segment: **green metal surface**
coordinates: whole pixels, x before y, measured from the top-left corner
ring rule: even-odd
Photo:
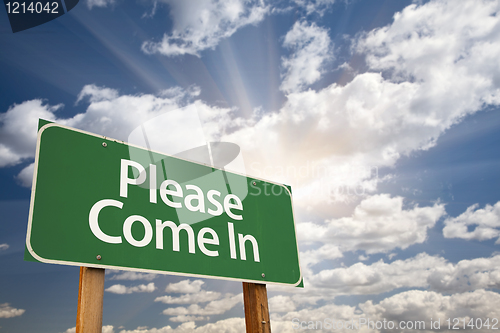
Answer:
[[[95,267],[128,269],[141,271],[231,279],[252,282],[298,285],[301,280],[290,190],[286,186],[236,174],[136,147],[121,142],[47,122],[40,128],[35,166],[35,175],[27,237],[27,248],[31,256],[42,262]],[[145,246],[135,246],[125,238],[124,221],[134,215],[144,217],[151,226],[152,234],[151,241]],[[137,162],[144,167],[147,178],[141,185],[127,184],[127,197],[120,196],[121,167],[122,160]],[[194,232],[194,253],[189,253],[188,234],[184,229],[179,232],[179,251],[174,250],[171,228],[163,229],[163,249],[157,248],[157,218],[162,223],[166,221],[188,225]],[[228,209],[234,214],[243,216],[241,220],[231,218],[224,209],[220,216],[209,215],[208,209],[217,210],[206,196],[211,189],[221,193],[220,197],[214,197],[224,208],[224,196],[232,194],[241,200],[243,209]],[[121,243],[109,243],[100,239],[91,229],[89,219],[90,211],[95,204],[106,199],[121,203],[123,208],[108,206],[101,209],[98,215],[98,227],[108,236],[121,237]],[[167,196],[170,201],[181,204],[183,208],[174,208],[167,205],[160,196],[160,185],[165,179],[177,181],[183,191],[183,197]],[[186,196],[196,194],[195,190],[187,189],[188,184],[197,186],[203,191],[204,212],[187,210],[185,200]],[[202,228],[210,228],[218,236],[219,244],[210,244],[211,234],[205,233],[206,244],[200,246],[209,251],[219,251],[217,256],[206,255],[200,247],[198,235]],[[129,229],[134,240],[139,242],[145,237],[146,227],[139,221],[135,221]],[[149,164],[155,165],[157,182],[153,187],[157,203],[151,203],[150,180],[152,169]],[[254,247],[250,241],[240,242],[238,234],[252,236],[257,244],[259,260],[254,257]],[[233,225],[235,244],[231,259],[229,223]],[[126,178],[136,179],[140,173],[133,167],[128,167]],[[246,260],[241,259],[241,243],[245,244]],[[198,207],[200,201],[196,199],[188,201]]]

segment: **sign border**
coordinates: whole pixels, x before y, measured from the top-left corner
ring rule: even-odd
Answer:
[[[262,284],[268,284],[298,287],[303,281],[303,277],[300,262],[300,255],[298,246],[297,233],[295,225],[295,219],[293,205],[292,195],[288,187],[283,184],[277,183],[260,178],[246,175],[232,171],[229,172],[245,177],[262,181],[283,187],[288,193],[291,200],[293,223],[296,243],[299,272],[299,278],[297,282],[293,284],[268,281],[246,279],[216,276],[188,273],[184,273],[146,269],[98,264],[93,264],[43,258],[36,254],[30,244],[34,203],[36,188],[38,168],[39,153],[42,135],[45,130],[51,127],[57,127],[108,140],[113,141],[137,148],[193,163],[206,166],[223,171],[228,171],[207,164],[196,162],[183,158],[148,149],[140,146],[82,130],[51,122],[39,128],[37,135],[37,141],[33,177],[31,190],[30,207],[28,221],[26,241],[26,247],[33,258],[42,263],[56,264],[72,266],[80,266],[107,269],[113,269],[140,272],[158,274],[182,276],[224,280]]]

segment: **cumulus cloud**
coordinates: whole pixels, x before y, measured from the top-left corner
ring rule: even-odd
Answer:
[[[115,90],[104,87],[98,87],[94,85],[83,86],[78,98],[79,103],[86,100],[89,104],[87,110],[71,118],[58,117],[57,112],[63,105],[52,106],[41,100],[36,99],[11,106],[6,113],[0,114],[0,167],[9,166],[34,159],[37,134],[38,119],[40,118],[127,142],[131,132],[142,124],[154,118],[163,125],[162,130],[162,142],[171,149],[165,153],[175,154],[188,148],[193,148],[209,141],[216,141],[220,135],[219,126],[223,126],[230,121],[229,114],[232,110],[208,106],[200,101],[192,101],[191,98],[199,93],[196,87],[185,90],[175,88],[161,92],[157,95],[146,94],[134,95],[121,95]],[[201,141],[199,135],[193,135],[183,127],[172,124],[186,123],[186,115],[194,115],[199,126],[201,120],[204,126]],[[23,186],[30,186],[34,165],[30,164],[22,170],[17,179]],[[166,135],[164,128],[171,128]],[[147,133],[158,137],[158,133]],[[181,136],[186,140],[177,140]],[[190,126],[190,131],[196,126]]]
[[[7,250],[10,246],[8,244],[4,243],[5,244],[0,244],[0,251],[5,250]]]
[[[370,320],[381,320],[385,319],[397,322],[403,321],[425,321],[425,330],[430,330],[429,322],[432,317],[433,321],[441,320],[441,329],[447,328],[446,319],[453,318],[465,319],[467,324],[471,318],[498,318],[500,311],[494,304],[500,303],[500,294],[493,292],[480,289],[472,292],[462,293],[447,296],[435,292],[415,290],[400,293],[383,300],[378,304],[368,301],[358,306]],[[406,332],[411,330],[402,330]],[[451,321],[451,325],[455,324]]]
[[[216,300],[221,297],[221,293],[218,292],[201,290],[201,291],[195,293],[189,294],[185,294],[178,297],[169,296],[169,295],[158,297],[155,300],[155,302],[162,302],[166,304],[185,304],[202,303]]]
[[[117,274],[112,275],[109,279],[110,280],[143,280],[150,281],[154,279],[159,275],[155,274],[147,273],[142,273],[130,271],[124,271]]]
[[[215,48],[221,40],[229,37],[242,27],[260,22],[270,8],[261,0],[233,0],[229,1],[213,0],[200,1],[196,0],[182,1],[162,0],[170,6],[170,14],[173,20],[174,27],[170,34],[165,33],[160,42],[148,41],[142,45],[142,50],[148,54],[159,53],[168,56],[174,56],[188,54],[199,56],[200,51]]]
[[[295,303],[291,297],[289,296],[279,295],[277,296],[271,297],[268,302],[269,306],[269,312],[272,313],[278,312],[277,313],[294,311],[296,307]]]
[[[457,217],[453,218],[454,217],[447,218],[444,222],[443,234],[445,238],[460,238],[470,240],[477,240],[481,241],[499,237],[500,235],[500,202],[497,202],[494,206],[488,205],[480,209],[478,204],[468,207],[466,211]],[[500,238],[498,238],[496,244],[500,244]],[[473,230],[469,231],[469,227],[474,227]]]
[[[469,320],[471,318],[498,318],[499,310],[496,305],[500,300],[500,294],[480,289],[475,291],[450,295],[444,295],[430,291],[412,290],[403,292],[384,299],[376,305],[372,300],[352,306],[329,304],[315,308],[310,308],[289,312],[283,315],[275,314],[271,317],[272,332],[289,333],[298,331],[292,325],[292,320],[305,321],[305,326],[312,323],[312,328],[324,323],[326,318],[340,322],[356,323],[356,330],[364,333],[389,331],[393,330],[379,330],[359,324],[362,317],[365,321],[393,321],[397,326],[402,321],[415,323],[421,321],[425,321],[425,330],[421,325],[421,331],[433,331],[430,327],[430,320],[440,320],[442,330],[447,328],[446,323],[447,318],[456,318]],[[353,328],[334,329],[339,332],[352,332]],[[402,329],[398,331],[406,332],[410,330]]]
[[[430,149],[441,134],[468,115],[483,109],[485,105],[498,105],[500,101],[500,69],[495,59],[500,49],[500,35],[496,33],[500,18],[497,3],[487,1],[464,1],[460,7],[454,1],[431,1],[424,4],[412,4],[395,16],[392,24],[357,37],[354,43],[353,51],[365,56],[368,72],[356,75],[352,81],[342,86],[333,84],[318,91],[309,90],[287,94],[287,101],[278,112],[264,115],[224,138],[241,145],[248,160],[256,161],[255,171],[268,171],[266,176],[296,186],[300,183],[301,189],[295,192],[299,202],[314,207],[318,201],[346,200],[346,185],[364,195],[374,190],[374,176],[369,170],[391,166],[401,157],[417,150]],[[310,170],[299,177],[287,171],[291,167],[295,170]],[[362,172],[350,172],[354,168]]]
[[[106,326],[102,326],[102,333],[114,333],[114,327],[111,325],[104,325]],[[67,329],[64,333],[75,333],[76,331],[76,327],[71,328]]]
[[[0,304],[0,318],[10,318],[20,316],[26,311],[23,309],[18,309],[11,307],[9,303],[2,303],[4,304]]]
[[[150,293],[157,289],[156,288],[153,282],[150,283],[146,285],[143,284],[135,286],[129,287],[119,284],[114,285],[106,289],[105,290],[105,291],[117,294],[128,294],[141,292],[145,292]]]
[[[35,151],[35,146],[37,135],[37,129],[38,119],[41,118],[52,121],[56,119],[55,112],[62,108],[61,104],[52,106],[45,104],[39,98],[34,100],[26,101],[20,104],[15,104],[8,109],[6,113],[0,114],[0,167],[15,165],[19,163],[24,159],[33,158]]]
[[[335,3],[335,0],[294,0],[294,1],[298,6],[303,7],[308,15],[312,14],[316,14],[323,15],[326,10],[333,4]]]
[[[282,58],[282,65],[285,71],[280,89],[286,93],[297,92],[320,79],[322,72],[322,68],[328,60],[332,60],[331,47],[331,41],[327,30],[318,26],[314,23],[310,24],[304,21],[302,22],[298,21],[286,35],[284,39],[283,46],[292,49],[292,54],[288,57]]]
[[[165,290],[166,292],[173,293],[184,293],[188,294],[193,293],[197,293],[201,291],[201,287],[205,282],[201,280],[196,280],[192,281],[188,279],[176,283],[172,283],[168,284]]]
[[[243,318],[229,318],[227,319],[221,320],[214,323],[210,323],[196,328],[196,324],[193,322],[186,322],[180,325],[174,329],[170,326],[167,326],[160,328],[142,329],[138,328],[134,330],[123,330],[119,333],[189,333],[239,333],[245,331],[245,322]]]
[[[443,293],[454,293],[470,291],[478,289],[500,288],[500,270],[498,265],[500,261],[500,255],[489,258],[480,258],[469,260],[463,260],[454,265],[443,258],[422,253],[415,257],[404,260],[397,260],[387,264],[382,260],[371,264],[357,263],[349,267],[344,267],[323,270],[307,278],[308,283],[314,288],[318,288],[317,293],[330,296],[341,295],[366,294],[377,294],[401,288],[428,288]]]
[[[330,258],[339,257],[338,248],[342,251],[351,251],[362,250],[369,254],[381,252],[388,252],[396,248],[406,249],[411,245],[424,242],[427,237],[427,230],[433,227],[440,217],[445,214],[444,205],[437,203],[429,207],[420,207],[416,205],[409,209],[403,209],[403,197],[397,197],[391,198],[387,193],[369,197],[361,202],[354,210],[352,216],[329,220],[323,224],[309,222],[299,223],[297,227],[299,240],[306,242],[317,242],[334,244],[337,246],[330,246]]]
[[[187,307],[181,307],[169,308],[165,309],[162,313],[166,315],[172,316],[200,316],[219,315],[224,313],[228,311],[238,304],[243,303],[243,298],[242,294],[234,295],[228,293],[221,299],[209,302],[205,307],[202,307],[197,304],[193,304]],[[180,317],[176,318],[180,320]]]
[[[391,263],[386,263],[382,260],[369,265],[361,263],[357,263],[349,267],[345,267],[323,270],[316,274],[307,278],[308,283],[316,287],[324,289],[329,289],[336,294],[376,294],[404,287],[424,287],[428,285],[427,278],[430,273],[430,269],[439,265],[444,265],[447,261],[442,258],[430,256],[424,253],[412,258],[405,260],[398,260]]]
[[[177,315],[179,316],[172,317],[168,320],[175,322],[187,322],[202,321],[207,320],[210,318],[208,317],[197,316],[185,315]]]
[[[487,289],[491,288],[496,289],[500,289],[500,256],[497,255],[490,258],[478,258],[470,260],[463,260],[454,265],[449,263],[442,265],[431,270],[431,274],[428,276],[427,280],[430,288],[443,293],[450,293],[470,291],[476,289]]]
[[[26,187],[31,187],[32,185],[34,169],[34,163],[32,163],[27,166],[15,177],[21,186]]]
[[[89,10],[90,10],[94,7],[102,7],[100,8],[106,7],[109,5],[113,5],[115,2],[115,0],[86,0],[86,3]]]

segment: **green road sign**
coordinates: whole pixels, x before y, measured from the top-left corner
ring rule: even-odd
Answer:
[[[49,263],[227,279],[259,283],[273,283],[299,286],[301,277],[290,190],[286,186],[241,175],[148,150],[115,140],[49,122],[39,129],[28,227],[26,259]]]

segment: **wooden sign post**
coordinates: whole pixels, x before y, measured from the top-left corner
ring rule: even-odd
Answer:
[[[266,284],[261,284],[249,283],[243,282],[243,291],[245,315],[246,331],[248,333],[270,333],[271,329],[269,315],[267,295]]]
[[[105,269],[85,267],[80,267],[80,276],[78,302],[76,325],[76,333],[102,333],[103,302],[105,273]]]

